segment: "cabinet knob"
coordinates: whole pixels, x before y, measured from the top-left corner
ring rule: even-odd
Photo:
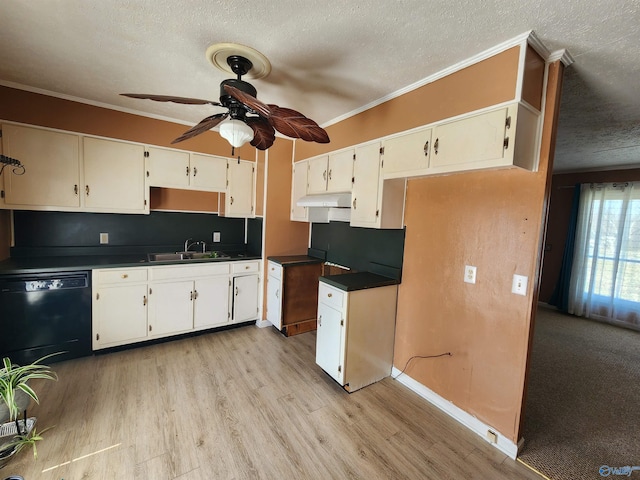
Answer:
[[[245,269],[249,269],[251,267],[249,265],[245,265]]]
[[[121,278],[124,279],[128,278],[128,274],[123,274],[122,273]]]
[[[332,293],[328,293],[327,295],[330,299],[332,297]]]

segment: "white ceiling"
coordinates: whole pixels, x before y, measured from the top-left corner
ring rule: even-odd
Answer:
[[[125,92],[162,94],[218,100],[220,81],[230,76],[214,68],[204,56],[210,43],[234,42],[254,47],[270,59],[273,70],[267,78],[252,81],[263,101],[298,110],[322,125],[532,29],[549,51],[567,49],[576,62],[566,70],[556,154],[556,171],[640,165],[640,1],[546,0],[535,1],[493,0],[351,0],[283,0],[268,2],[241,0],[40,0],[20,1],[0,0],[0,83],[170,119],[190,125],[215,112],[215,107],[180,105],[125,98],[117,94]]]

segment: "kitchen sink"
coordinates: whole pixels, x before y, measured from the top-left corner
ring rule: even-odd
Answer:
[[[149,262],[159,262],[178,261],[191,260],[214,259],[221,259],[230,258],[230,256],[223,252],[219,251],[196,252],[192,252],[178,252],[156,253],[149,253],[147,256]]]

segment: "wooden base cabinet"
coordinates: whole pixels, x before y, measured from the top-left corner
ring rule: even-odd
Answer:
[[[316,345],[316,363],[328,374],[349,392],[354,391],[389,376],[392,368],[397,294],[397,286],[393,285],[346,292],[326,284],[321,281],[319,285],[318,302],[318,327]]]

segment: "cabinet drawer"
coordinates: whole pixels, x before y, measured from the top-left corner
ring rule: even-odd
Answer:
[[[236,274],[241,273],[259,273],[259,261],[254,262],[243,262],[241,263],[237,262],[232,264],[232,273]]]
[[[150,269],[150,280],[191,279],[204,276],[223,275],[229,273],[229,263],[223,263],[202,264],[194,265],[182,265],[155,267]]]
[[[148,276],[147,268],[132,268],[130,269],[111,269],[99,270],[97,280],[100,285],[107,284],[130,283],[147,281],[147,274]]]
[[[319,286],[319,292],[318,301],[325,304],[337,309],[341,311],[344,303],[345,292],[330,286],[320,281]]]
[[[270,261],[268,264],[268,275],[277,279],[281,279],[282,277],[282,273],[283,267],[280,265]]]

